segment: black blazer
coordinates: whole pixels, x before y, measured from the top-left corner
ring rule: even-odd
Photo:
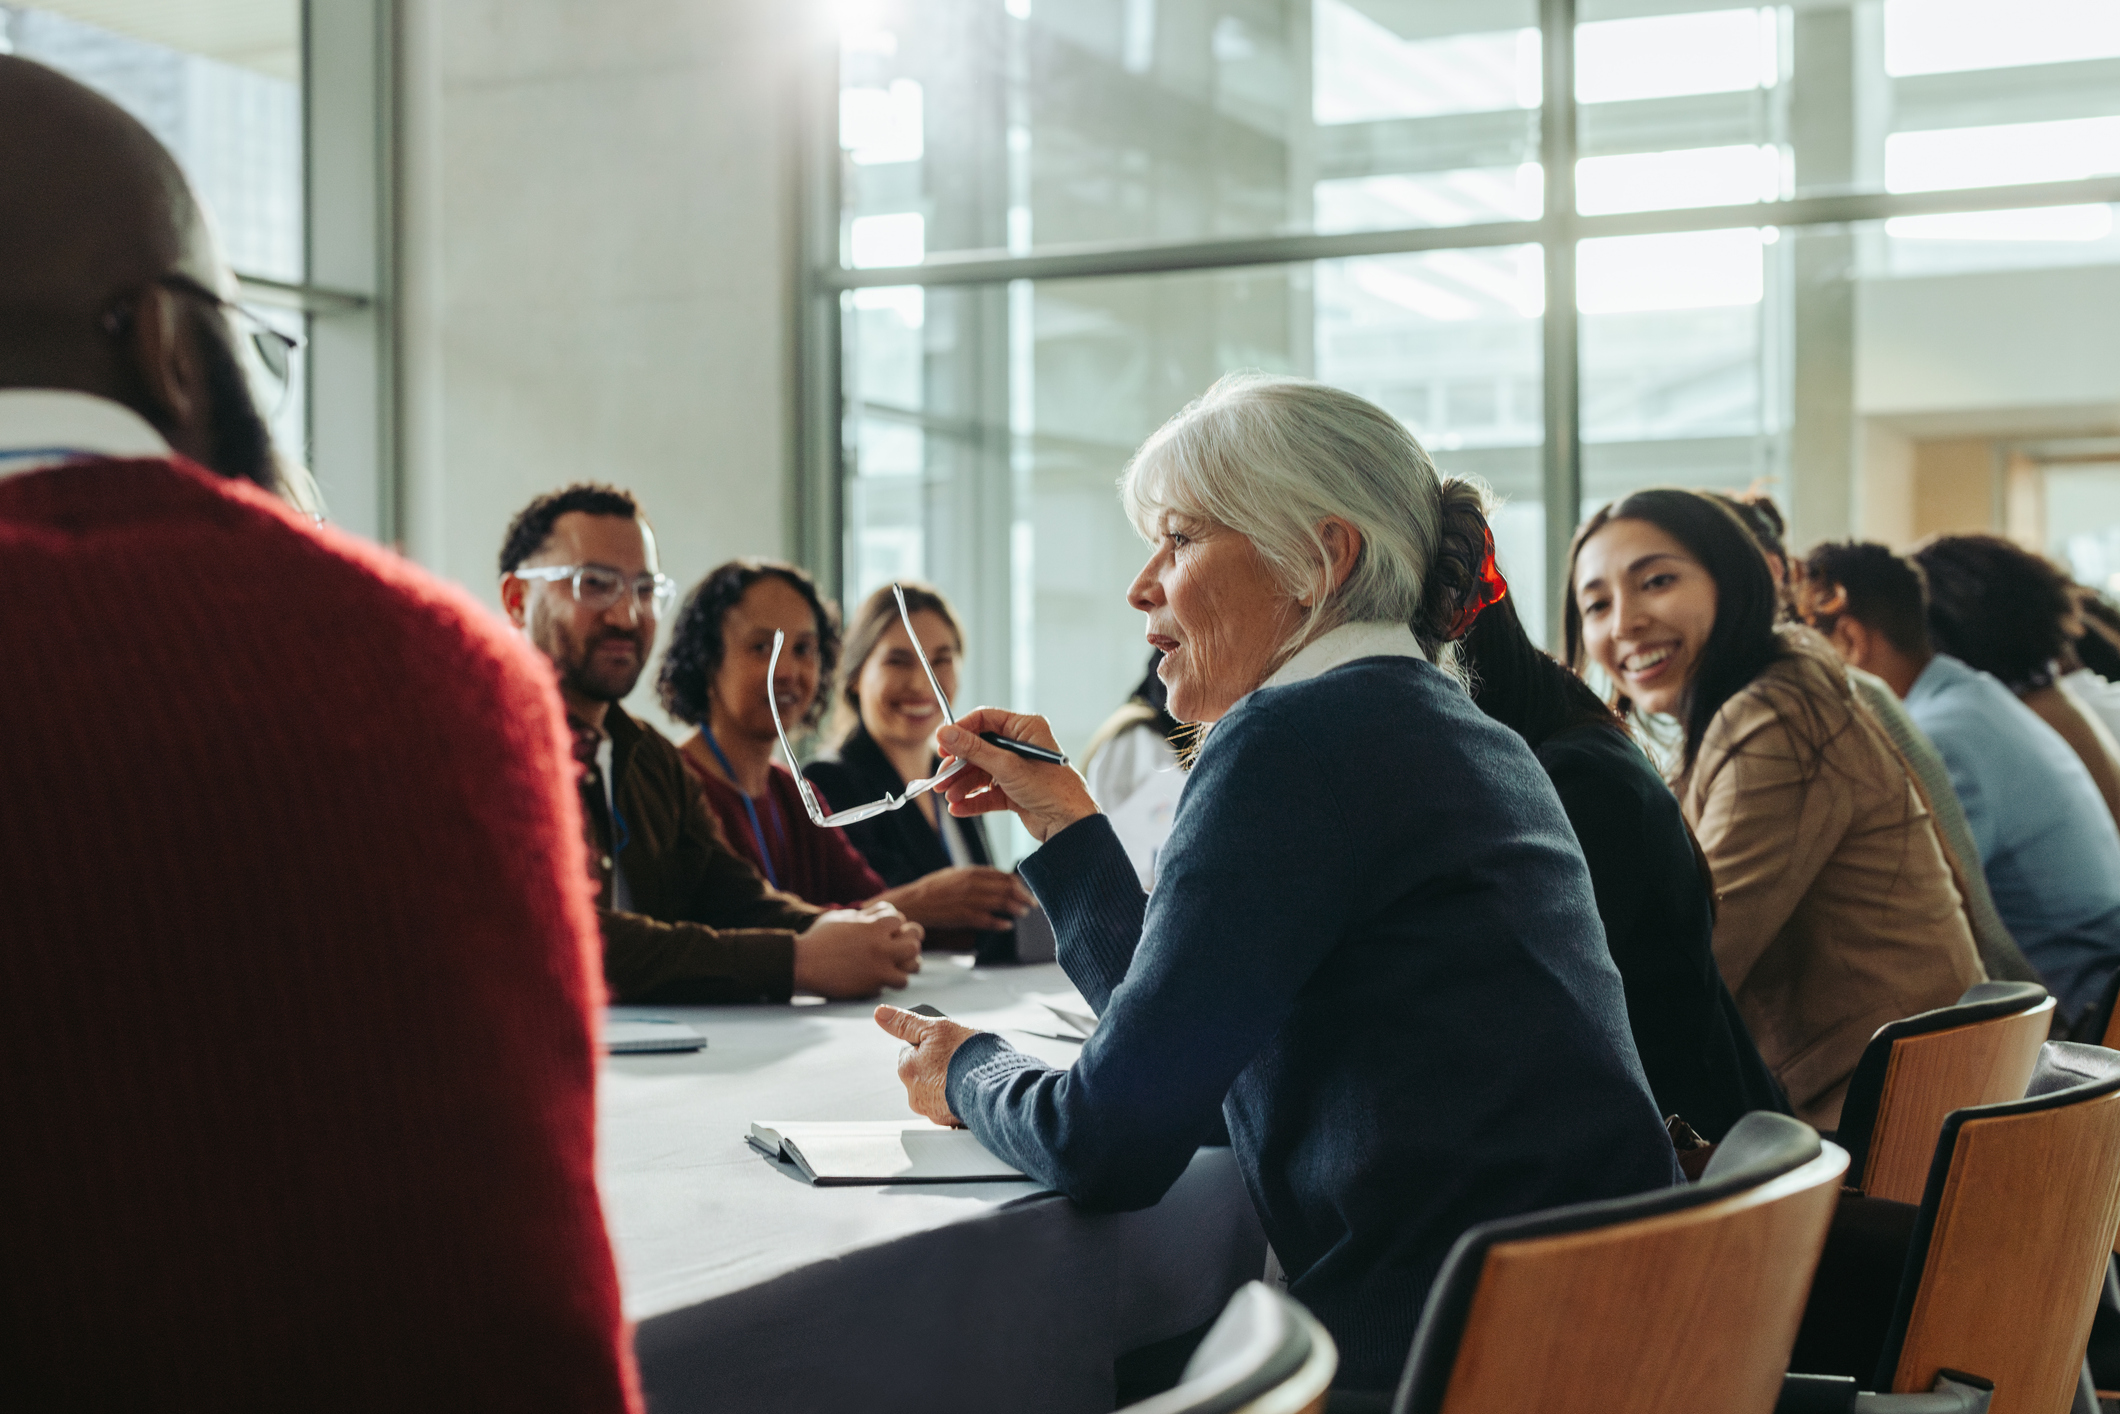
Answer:
[[[952,866],[943,839],[916,803],[846,827],[844,834],[888,886],[897,887]],[[906,782],[863,726],[859,725],[836,750],[828,751],[804,767],[804,775],[823,792],[830,810],[852,808],[904,790]],[[954,938],[939,929],[929,940],[942,945],[975,945],[982,961],[1003,960],[1014,956],[1013,932],[964,934]],[[956,819],[971,864],[992,864],[981,820],[974,817]]]
[[[1624,986],[1632,1032],[1651,1089],[1663,1115],[1679,1114],[1709,1141],[1719,1141],[1743,1113],[1755,1109],[1789,1113],[1788,1101],[1760,1056],[1727,989],[1712,951],[1714,905],[1708,877],[1674,795],[1637,746],[1615,728],[1591,724],[1557,733],[1538,746],[1537,757],[1550,777],[1586,858],[1608,947]]]

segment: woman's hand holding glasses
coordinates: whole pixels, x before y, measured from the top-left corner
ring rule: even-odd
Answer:
[[[989,731],[1058,752],[1058,743],[1048,723],[1040,716],[1012,713],[998,708],[979,708],[939,731],[937,746],[948,757],[965,763],[941,788],[956,816],[968,816],[1007,809],[1017,814],[1033,837],[1042,843],[1071,824],[1100,812],[1082,777],[1072,766],[1032,761],[981,739]]]

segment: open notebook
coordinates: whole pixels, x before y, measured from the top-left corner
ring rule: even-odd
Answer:
[[[992,1154],[969,1131],[938,1126],[919,1119],[881,1121],[817,1122],[754,1121],[747,1140],[768,1157],[790,1162],[814,1185],[838,1185],[1023,1179],[1025,1175]]]

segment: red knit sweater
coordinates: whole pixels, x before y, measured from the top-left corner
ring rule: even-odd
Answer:
[[[543,662],[468,598],[390,554],[330,531],[315,532],[265,494],[181,463],[100,461],[0,479],[0,1404],[27,1409],[618,1410],[639,1407],[592,1167],[597,942],[558,697]]]

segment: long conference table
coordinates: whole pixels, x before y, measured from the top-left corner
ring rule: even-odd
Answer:
[[[1158,1206],[1133,1213],[1093,1214],[1030,1181],[814,1188],[746,1143],[751,1121],[884,1119],[909,1115],[894,1065],[901,1045],[873,1024],[873,1004],[798,1004],[788,1007],[650,1008],[629,1011],[684,1020],[709,1038],[700,1053],[608,1056],[600,1078],[600,1179],[643,1382],[653,1414],[698,1410],[1110,1411],[1115,1357],[1210,1321],[1236,1287],[1263,1271],[1266,1243],[1228,1149],[1203,1149]],[[1075,1044],[1029,1033],[1064,1030],[1032,997],[1073,991],[1057,965],[979,969],[933,954],[896,1003],[926,1002],[1060,1066],[1075,1058]]]

